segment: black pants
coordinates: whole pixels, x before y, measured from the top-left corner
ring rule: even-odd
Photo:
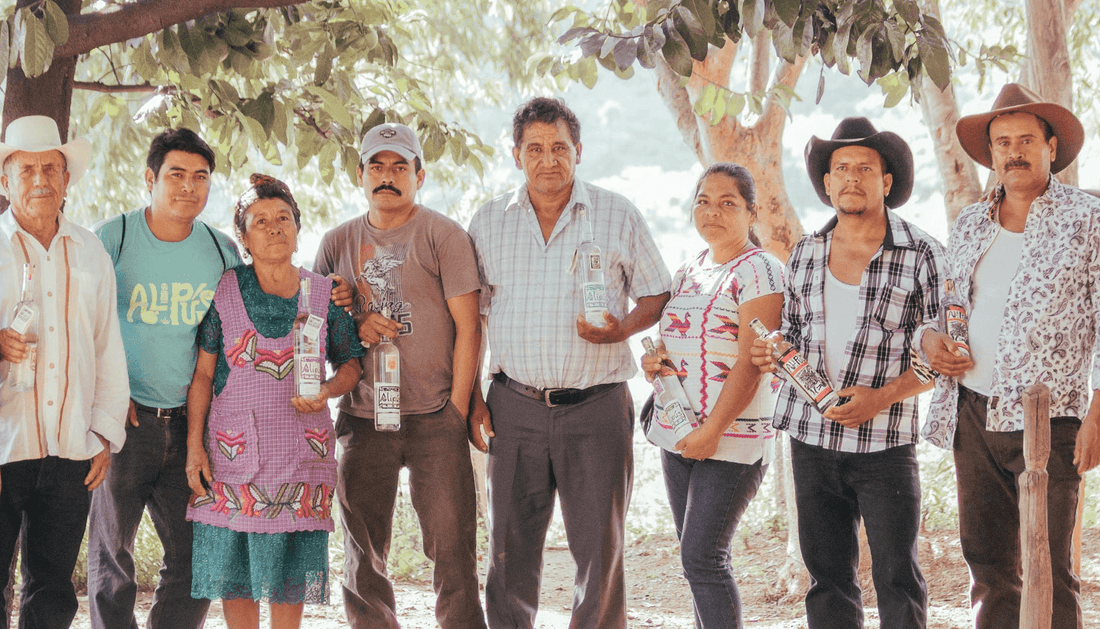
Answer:
[[[72,577],[85,529],[90,503],[90,493],[83,483],[90,469],[90,461],[77,461],[50,456],[45,458],[15,462],[0,466],[0,566],[10,566],[24,517],[26,526],[22,544],[24,575],[19,623],[20,629],[40,628],[51,629],[70,626],[78,608]],[[6,591],[11,573],[4,569],[0,578],[0,590]]]

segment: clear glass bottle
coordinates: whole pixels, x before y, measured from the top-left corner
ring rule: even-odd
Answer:
[[[299,300],[304,306],[294,322],[294,347],[295,393],[296,397],[311,398],[320,395],[320,386],[324,376],[324,366],[320,353],[320,336],[321,318],[312,314],[310,307],[311,282],[309,278],[301,278]]]
[[[591,223],[587,215],[587,210],[583,209],[579,211],[579,218],[582,223],[583,236],[581,244],[577,247],[575,264],[580,268],[578,276],[582,295],[585,320],[594,327],[606,327],[606,321],[603,316],[607,309],[607,299],[602,250],[595,242]]]
[[[697,424],[697,419],[681,383],[676,375],[669,374],[656,376],[652,383],[656,393],[657,401],[663,410],[664,417],[672,427],[677,439],[682,439],[691,432]],[[656,357],[656,349],[652,340],[648,337],[644,337],[641,341],[647,355]]]
[[[389,338],[383,335],[374,348],[374,418],[376,430],[385,432],[398,431],[401,427],[400,404],[400,357],[398,349]],[[388,308],[383,308],[383,316],[390,318],[391,314]]]
[[[755,317],[750,323],[750,327],[758,336],[771,344],[773,358],[790,383],[794,385],[802,394],[810,402],[822,413],[839,403],[840,399],[826,376],[810,366],[804,357],[789,343],[782,341],[778,331],[770,331]]]
[[[16,304],[10,328],[14,331],[22,334],[27,347],[28,355],[19,363],[10,365],[7,383],[12,390],[21,392],[30,390],[34,387],[37,363],[37,347],[40,312],[34,300],[34,267],[30,264],[23,264],[21,300]]]
[[[968,314],[966,305],[958,294],[953,280],[947,279],[945,283],[944,297],[942,306],[944,330],[957,345],[959,353],[963,356],[970,357],[968,326]]]

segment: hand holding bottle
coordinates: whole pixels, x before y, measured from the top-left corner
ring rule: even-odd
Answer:
[[[29,351],[29,347],[24,340],[24,336],[16,332],[10,328],[4,328],[0,333],[0,358],[13,364],[18,364],[27,358]]]
[[[372,345],[380,342],[383,336],[390,338],[396,338],[402,327],[400,323],[389,318],[378,312],[370,311],[358,323],[358,332],[361,342],[367,345]]]

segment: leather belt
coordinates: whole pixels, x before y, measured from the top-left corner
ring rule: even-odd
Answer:
[[[553,388],[541,389],[523,384],[512,379],[502,372],[498,372],[493,375],[494,381],[529,398],[545,403],[547,407],[554,407],[564,405],[578,404],[597,394],[617,386],[622,383],[611,383],[596,385],[584,389],[566,388]]]
[[[161,408],[149,407],[133,401],[135,409],[144,413],[154,415],[159,418],[167,420],[179,418],[187,418],[187,409],[186,405],[174,408],[165,409]]]

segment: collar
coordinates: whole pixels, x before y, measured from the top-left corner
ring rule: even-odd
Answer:
[[[29,239],[35,242],[39,242],[36,239],[19,225],[14,216],[14,212],[10,208],[0,215],[0,231],[2,231],[9,242],[13,241],[17,232],[21,232]],[[64,237],[68,237],[72,239],[74,243],[80,245],[84,244],[84,235],[69,221],[68,221],[64,212],[60,212],[58,220],[58,231],[55,237],[54,242],[59,238]]]
[[[895,215],[888,206],[884,206],[887,223],[887,227],[882,246],[883,250],[891,250],[897,248],[906,248],[910,249],[915,247],[915,242],[903,219]],[[823,228],[813,234],[816,239],[825,239],[838,223],[838,217],[834,214]]]
[[[577,206],[592,207],[591,201],[587,185],[575,177],[570,197],[562,211],[575,209]],[[529,194],[526,182],[512,191],[510,198],[505,207],[505,211],[513,209],[525,209],[534,210]]]
[[[1039,208],[1055,204],[1056,200],[1063,197],[1067,192],[1067,187],[1051,175],[1048,179],[1048,185],[1043,193],[1033,201],[1032,205],[1038,204]],[[985,206],[984,216],[990,221],[999,225],[998,214],[1000,202],[1005,197],[1005,190],[1003,184],[998,184],[993,191],[993,195],[988,202],[982,201]]]

